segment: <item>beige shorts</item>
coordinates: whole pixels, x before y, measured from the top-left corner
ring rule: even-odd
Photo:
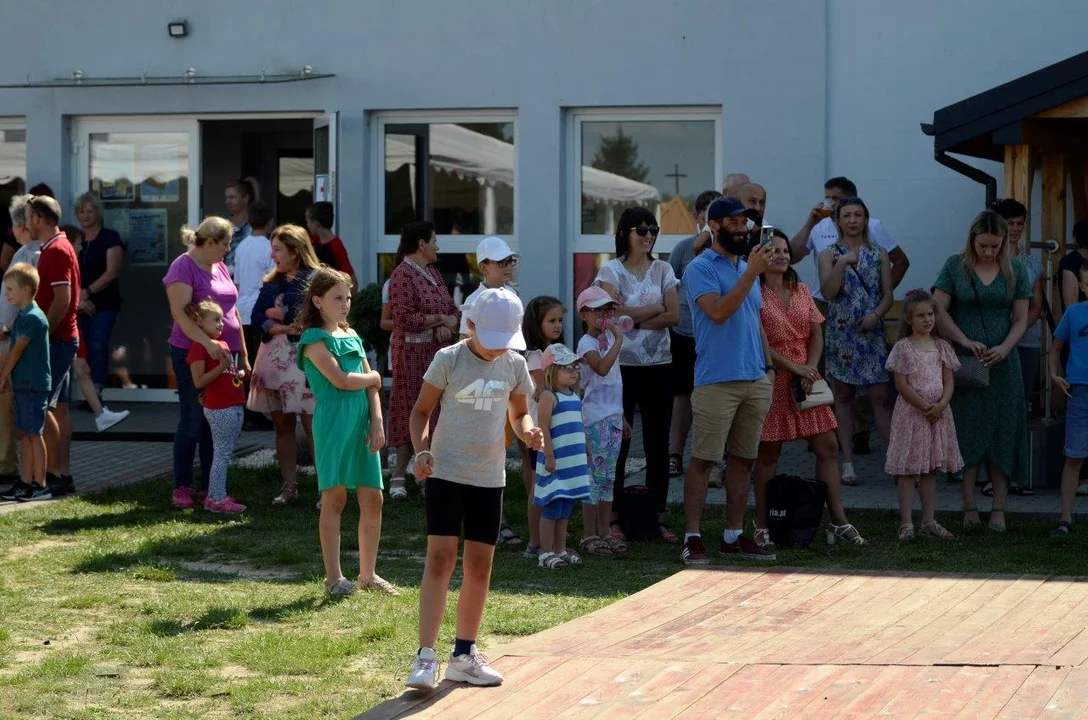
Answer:
[[[731,455],[750,460],[756,459],[763,425],[771,404],[773,385],[769,378],[764,377],[758,380],[726,382],[695,387],[691,396],[694,432],[692,456],[701,460],[715,462],[723,458],[727,445]]]

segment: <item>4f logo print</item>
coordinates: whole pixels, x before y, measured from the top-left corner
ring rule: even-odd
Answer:
[[[489,411],[493,409],[495,402],[502,403],[509,387],[507,382],[499,380],[488,380],[478,379],[458,392],[455,397],[458,402],[472,405],[475,410]]]

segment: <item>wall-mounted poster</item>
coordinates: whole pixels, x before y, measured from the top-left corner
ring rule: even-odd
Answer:
[[[315,174],[314,202],[326,201],[330,201],[329,174]]]
[[[177,177],[178,153],[176,145],[159,145],[149,144],[140,146],[138,161],[140,175],[143,179],[139,187],[141,201],[147,203],[169,203],[178,202],[180,196],[179,181]]]
[[[117,202],[130,201],[135,198],[135,148],[132,144],[118,143],[101,148],[102,156],[98,158],[99,169],[92,181],[92,190],[105,202]]]
[[[135,266],[163,266],[167,264],[167,210],[156,209],[109,209],[104,211],[103,216],[104,225],[117,231],[126,245],[129,264]]]

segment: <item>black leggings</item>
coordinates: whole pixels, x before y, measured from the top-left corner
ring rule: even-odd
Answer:
[[[643,366],[629,365],[621,366],[623,386],[623,410],[625,419],[632,424],[636,407],[640,410],[642,423],[643,445],[646,461],[646,484],[660,513],[666,510],[669,481],[668,462],[670,431],[674,396],[673,387],[673,372],[670,364]],[[626,462],[630,447],[630,439],[624,439],[621,445],[616,474],[613,508],[616,513],[621,513]]]

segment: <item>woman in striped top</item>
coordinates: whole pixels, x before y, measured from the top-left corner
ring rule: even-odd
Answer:
[[[542,361],[545,391],[541,395],[538,408],[538,425],[544,432],[544,448],[537,453],[536,480],[533,504],[542,507],[539,566],[551,570],[581,563],[581,558],[566,547],[567,527],[576,500],[589,498],[589,475],[584,428],[582,421],[581,402],[576,390],[579,383],[578,356],[563,344],[552,344],[544,351]]]

